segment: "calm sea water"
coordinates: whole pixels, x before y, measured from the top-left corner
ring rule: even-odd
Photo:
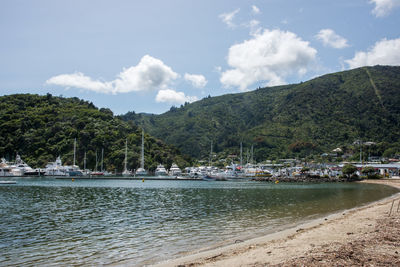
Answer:
[[[174,181],[87,180],[59,180],[44,178],[19,178],[17,185],[0,185],[0,266],[16,265],[20,266],[91,265],[101,265],[125,263],[132,265],[145,265],[176,257],[182,253],[198,249],[206,246],[232,243],[237,239],[249,238],[280,230],[290,225],[383,198],[398,191],[388,186],[361,184],[281,184],[230,181],[226,182]]]

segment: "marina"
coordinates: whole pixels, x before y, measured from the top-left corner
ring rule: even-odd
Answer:
[[[235,267],[264,266],[400,266],[400,33],[400,0],[336,1],[68,1],[25,1],[1,0],[0,99],[0,267],[31,266]]]

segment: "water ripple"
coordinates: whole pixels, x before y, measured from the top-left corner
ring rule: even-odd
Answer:
[[[106,265],[130,259],[130,265],[142,265],[177,256],[181,253],[242,236],[248,237],[280,229],[287,224],[350,207],[381,198],[395,192],[392,188],[373,185],[333,184],[297,185],[238,182],[212,183],[183,181],[147,181],[143,183],[135,181],[69,181],[46,179],[21,179],[16,186],[0,186],[0,266],[17,265],[29,266],[46,265]]]

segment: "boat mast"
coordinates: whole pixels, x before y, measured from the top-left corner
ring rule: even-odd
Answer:
[[[128,171],[127,170],[127,140],[126,138],[125,151],[125,155],[124,168],[124,172]]]
[[[142,130],[142,140],[141,155],[141,168],[144,169],[144,130]]]
[[[211,139],[210,151],[209,166],[211,166],[212,158],[212,146],[213,144]]]
[[[103,167],[104,153],[104,148],[102,148],[102,152],[101,165],[101,172],[103,172]]]
[[[84,170],[86,170],[86,150],[84,153]]]
[[[76,137],[74,140],[74,153],[73,162],[73,166],[75,166],[76,160]]]
[[[252,145],[251,148],[251,164],[254,164],[254,145]]]
[[[97,150],[96,148],[96,159],[95,172],[97,172],[98,161]]]
[[[242,141],[240,144],[240,166],[244,165],[241,163],[243,163],[242,152],[243,152]]]

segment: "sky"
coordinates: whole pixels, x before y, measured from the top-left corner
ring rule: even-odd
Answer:
[[[0,95],[27,93],[81,98],[93,102],[98,108],[109,108],[116,114],[124,114],[129,111],[159,114],[168,111],[172,105],[178,107],[186,102],[193,102],[206,97],[254,90],[260,87],[296,83],[329,73],[347,70],[363,66],[384,65],[400,65],[400,0],[193,0],[107,0],[0,0]]]

